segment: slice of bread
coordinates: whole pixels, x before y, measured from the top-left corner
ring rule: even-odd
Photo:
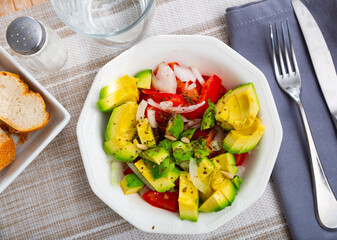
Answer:
[[[11,163],[12,163],[15,158],[15,144],[12,138],[10,137],[0,128],[0,171],[4,169],[6,167]]]
[[[46,110],[46,106],[43,99],[40,94],[30,91],[28,86],[22,81],[18,75],[11,73],[2,71],[4,72],[0,72],[0,120],[1,120],[13,128],[19,131],[24,132],[29,132],[37,130],[43,127],[48,123],[50,116]]]

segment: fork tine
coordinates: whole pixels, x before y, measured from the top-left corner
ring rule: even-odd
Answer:
[[[280,75],[277,61],[276,56],[275,44],[273,30],[272,24],[268,25],[270,26],[270,35],[272,48],[273,60],[274,72],[276,76],[279,76]]]
[[[284,53],[285,57],[288,70],[289,76],[292,72],[292,69],[289,57],[287,44],[286,43],[285,31],[284,30],[283,22],[281,22],[282,38],[283,39]]]
[[[287,18],[286,23],[287,21],[287,26],[289,41],[291,52],[293,63],[295,69],[295,73],[298,74],[299,74],[299,70],[297,62],[295,55],[295,53],[292,42],[290,32],[289,21]]]
[[[286,74],[285,70],[285,67],[283,58],[282,54],[281,45],[280,41],[281,42],[277,28],[277,24],[275,22],[275,28],[276,36],[278,44],[279,59],[281,68],[282,75],[284,78]]]

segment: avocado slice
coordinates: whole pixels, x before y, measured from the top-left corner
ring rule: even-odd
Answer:
[[[164,149],[159,147],[154,147],[156,148],[152,148],[145,151],[140,154],[141,157],[154,163],[158,165],[160,165],[164,159],[165,159],[170,155],[168,151]]]
[[[185,137],[189,139],[192,139],[193,136],[195,131],[198,129],[196,128],[192,128],[194,129],[190,129],[183,132],[180,137],[182,138]]]
[[[105,112],[109,112],[113,110],[114,108],[119,106],[128,101],[138,102],[139,96],[138,91],[136,94],[135,91],[130,86],[126,86],[114,92],[106,97],[101,99],[97,102],[97,106],[99,110]]]
[[[165,160],[164,159],[160,165],[158,165],[154,163],[150,162],[150,168],[152,175],[155,180],[160,178],[163,177],[167,177],[169,172],[175,168],[175,164],[171,161],[170,157],[167,157]]]
[[[200,191],[199,192],[200,202],[202,203],[206,201],[214,192],[211,188],[212,187],[208,187],[206,190],[206,192],[204,193]],[[206,178],[202,180],[202,183],[206,185],[206,186],[210,186],[211,180],[212,179],[211,176],[213,174],[211,174],[206,177]]]
[[[259,111],[260,107],[256,92],[253,83],[247,83],[227,92],[216,104],[216,120],[221,123],[221,125],[225,130],[229,131],[233,129],[242,129],[247,128],[251,126]]]
[[[181,163],[179,162],[190,160],[190,159],[193,155],[192,146],[191,148],[190,144],[186,144],[180,141],[177,141],[172,143],[172,148],[173,156],[175,159],[177,164]]]
[[[228,152],[223,154],[222,154],[215,157],[211,159],[214,164],[214,160],[215,161],[220,165],[220,169],[234,175],[238,172],[238,168],[236,166],[235,158],[233,154]]]
[[[170,118],[168,125],[166,129],[166,133],[164,134],[172,136],[178,139],[180,135],[183,131],[184,125],[182,116],[180,114],[176,114],[171,120]]]
[[[138,170],[150,184],[156,191],[161,192],[165,192],[169,190],[176,185],[174,183],[169,177],[163,177],[156,179],[154,179],[150,169],[151,165],[150,162],[146,161],[147,160],[140,159],[134,164],[135,166]]]
[[[170,153],[172,152],[172,147],[173,141],[169,141],[171,140],[165,138],[164,140],[163,138],[162,142],[161,140],[157,146],[166,150]]]
[[[209,99],[208,102],[209,106],[206,110],[203,115],[203,118],[201,124],[200,129],[203,130],[211,128],[215,125],[216,121],[215,117],[216,113],[216,109],[214,104]]]
[[[235,175],[233,179],[231,179],[231,180],[235,187],[236,187],[237,191],[240,189],[240,186],[243,182],[241,178],[237,175],[236,176]]]
[[[125,176],[124,177],[120,185],[125,195],[126,195],[130,194],[135,193],[141,190],[145,184],[138,178],[136,174],[132,173],[134,174],[129,174]]]
[[[170,179],[174,184],[175,182],[178,178],[180,176],[180,172],[182,172],[176,167],[173,168],[173,169],[168,172],[167,178]]]
[[[104,149],[107,154],[111,155],[117,151],[118,150],[122,150],[126,144],[130,143],[134,137],[135,135],[134,131],[130,131],[117,136],[119,137],[114,137],[106,141],[103,146]]]
[[[137,84],[138,88],[145,89],[149,89],[151,88],[152,76],[152,70],[150,69],[146,69],[136,74],[137,82]]]
[[[179,206],[179,211],[181,220],[189,220],[195,223],[198,219],[199,209],[198,211],[199,199],[199,195],[198,190],[193,184],[190,179],[190,176],[188,172],[181,172],[179,179],[179,196],[178,200]]]
[[[105,135],[105,139],[108,140],[119,137],[123,134],[127,132],[129,132],[132,136],[136,134],[136,115],[138,107],[138,104],[135,102],[126,102],[126,103],[114,109],[109,119],[106,129]]]
[[[136,85],[137,80],[136,78],[130,77],[127,75],[124,76],[120,78],[108,85],[102,88],[100,92],[100,99],[107,97],[118,90],[128,86],[130,86],[132,90],[133,90],[135,94],[138,94],[137,83]]]
[[[132,142],[127,143],[124,147],[123,147],[119,149],[115,152],[113,154],[114,158],[120,161],[126,162],[130,162],[136,159],[141,152],[142,152],[137,146],[137,141],[135,140]]]
[[[156,141],[151,127],[150,126],[147,118],[145,118],[138,121],[137,125],[137,129],[138,135],[142,144],[146,145],[149,148],[155,147],[156,145]]]
[[[200,180],[203,181],[215,168],[215,167],[212,161],[210,161],[207,157],[203,157],[199,162],[197,166],[197,173]]]
[[[225,208],[226,207],[231,205],[235,198],[236,194],[236,188],[233,183],[229,180],[225,178],[221,185],[221,187],[217,190],[200,206],[199,210],[203,212],[214,212],[219,211]]]
[[[194,155],[195,157],[199,159],[205,157],[207,157],[210,153],[207,148],[207,146],[205,140],[206,139],[200,138],[197,140],[195,140],[190,143],[193,149]]]
[[[254,122],[253,123],[249,128],[238,130],[231,130],[224,139],[223,142],[223,148],[229,152],[239,154],[247,152],[251,150],[257,145],[261,138],[264,132],[265,128],[265,127],[261,122],[259,118],[255,118]]]

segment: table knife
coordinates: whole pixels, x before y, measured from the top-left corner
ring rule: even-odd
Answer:
[[[332,58],[329,50],[322,33],[314,18],[309,11],[305,5],[299,0],[292,0],[292,4],[301,29],[310,55],[319,84],[333,119],[336,128],[337,130],[337,79],[336,72]]]

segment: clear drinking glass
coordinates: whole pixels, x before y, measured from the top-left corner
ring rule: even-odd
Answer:
[[[54,9],[57,14],[66,25],[78,33],[94,39],[99,42],[111,46],[121,48],[130,46],[141,39],[145,34],[153,15],[155,6],[155,0],[51,0]]]

